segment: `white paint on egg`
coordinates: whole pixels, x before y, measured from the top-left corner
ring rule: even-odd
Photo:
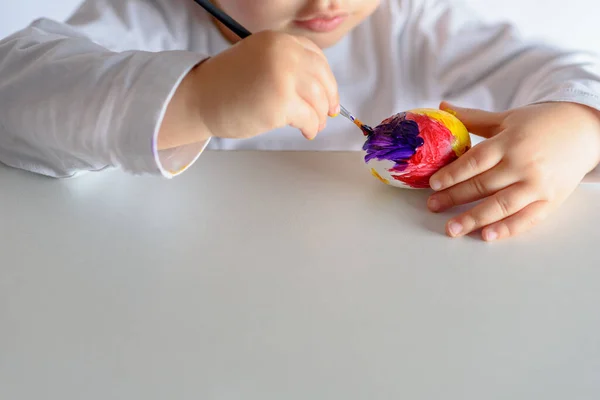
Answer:
[[[394,178],[392,174],[388,171],[395,166],[394,162],[390,160],[381,160],[373,159],[366,163],[365,163],[370,173],[372,173],[371,168],[375,170],[379,176],[387,181],[386,183],[392,186],[407,189],[416,189]],[[401,176],[403,173],[394,172],[394,176]],[[363,157],[367,153],[363,152]]]

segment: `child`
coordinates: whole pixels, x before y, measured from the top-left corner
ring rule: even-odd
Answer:
[[[562,203],[600,160],[600,61],[588,54],[563,51],[522,41],[509,26],[484,24],[458,0],[220,0],[215,3],[255,34],[243,41],[239,41],[191,0],[87,0],[65,25],[44,18],[0,42],[0,162],[53,177],[65,177],[115,166],[135,174],[150,173],[171,177],[190,167],[206,146],[215,149],[359,150],[364,138],[343,118],[327,119],[337,113],[340,101],[355,114],[372,125],[395,113],[417,107],[437,107],[443,99],[479,109],[458,108],[443,102],[440,107],[453,110],[472,133],[487,139],[432,177],[429,208],[436,212],[482,199],[480,204],[447,222],[447,234],[457,238],[481,227],[484,240],[495,240],[526,231]]]

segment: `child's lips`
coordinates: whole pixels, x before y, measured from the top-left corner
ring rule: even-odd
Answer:
[[[305,20],[296,20],[295,23],[298,26],[305,29],[317,32],[330,32],[334,30],[346,20],[347,14],[342,15],[328,16],[321,16]]]

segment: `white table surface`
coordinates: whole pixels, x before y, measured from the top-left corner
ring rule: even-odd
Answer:
[[[456,240],[443,235],[444,215],[433,215],[424,208],[427,192],[389,188],[370,176],[357,153],[207,153],[185,175],[173,180],[128,176],[114,170],[59,182],[0,166],[0,399],[120,400],[239,399],[265,400],[442,399],[478,400],[507,399],[598,399],[600,391],[600,185],[583,185],[553,217],[528,235],[488,245],[475,236]]]

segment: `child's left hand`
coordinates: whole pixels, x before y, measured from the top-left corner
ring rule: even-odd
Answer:
[[[457,108],[443,102],[440,108],[454,111],[470,132],[488,139],[474,147],[454,162],[435,173],[430,180],[431,187],[437,191],[428,199],[428,207],[435,212],[440,212],[456,206],[484,199],[481,203],[449,221],[446,226],[447,233],[455,238],[482,228],[482,239],[489,241],[505,238],[525,231],[534,226],[565,201],[585,176],[600,163],[600,113],[594,109],[574,103],[557,102],[532,105],[500,113],[492,113],[479,110]]]

